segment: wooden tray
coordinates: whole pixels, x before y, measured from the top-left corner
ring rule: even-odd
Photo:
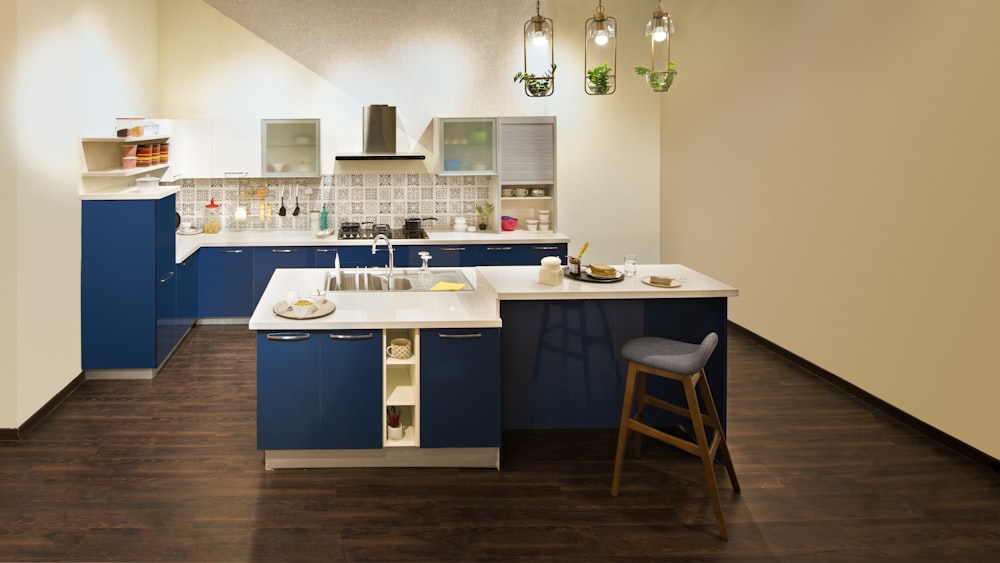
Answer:
[[[323,303],[316,306],[311,312],[304,315],[300,315],[294,311],[286,301],[281,301],[273,306],[273,312],[280,317],[297,320],[303,320],[319,318],[331,314],[335,309],[335,305],[332,301],[328,300]]]

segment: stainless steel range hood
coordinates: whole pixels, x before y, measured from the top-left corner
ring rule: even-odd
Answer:
[[[336,154],[336,160],[425,160],[425,155],[418,153],[396,153],[396,110],[395,106],[376,104],[363,109],[363,140],[364,152],[359,154]]]

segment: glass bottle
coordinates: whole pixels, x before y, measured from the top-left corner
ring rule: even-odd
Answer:
[[[219,205],[214,202],[214,198],[213,197],[205,207],[203,227],[203,233],[208,234],[218,233],[220,230],[220,220]]]
[[[320,219],[320,230],[326,230],[328,226],[328,214],[325,203],[324,203],[321,210]]]

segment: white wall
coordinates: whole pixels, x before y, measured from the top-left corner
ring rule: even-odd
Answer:
[[[838,0],[682,0],[671,4],[684,45],[675,54],[680,74],[662,108],[663,191],[661,236],[664,260],[684,262],[741,288],[741,295],[731,301],[730,319],[941,430],[993,456],[1000,457],[1000,435],[995,430],[991,410],[1000,391],[1000,372],[991,349],[1000,338],[1000,301],[997,297],[1000,192],[996,186],[995,156],[1000,143],[1000,76],[995,71],[1000,62],[994,31],[1000,4],[991,0]]]
[[[620,263],[625,252],[637,253],[643,262],[656,262],[660,253],[658,231],[658,99],[630,69],[648,60],[644,29],[651,7],[619,2],[605,4],[608,13],[619,20],[618,89],[612,96],[589,96],[584,93],[583,27],[597,5],[567,0],[542,1],[542,14],[554,19],[558,70],[554,96],[529,99],[511,78],[523,67],[522,26],[535,12],[535,1],[431,0],[414,3],[374,0],[362,3],[339,3],[334,10],[329,2],[284,0],[250,3],[233,0],[174,0],[164,3],[160,13],[162,109],[166,117],[216,116],[224,112],[234,117],[263,117],[265,113],[319,114],[335,133],[336,147],[324,147],[324,153],[361,151],[361,111],[366,104],[385,103],[396,106],[403,133],[417,150],[432,150],[430,123],[434,116],[556,115],[558,120],[558,223],[561,231],[572,238],[575,249],[589,239],[591,260]]]
[[[80,192],[83,161],[81,138],[86,135],[112,135],[116,115],[146,115],[156,95],[155,75],[155,0],[50,0],[42,1],[3,2],[3,26],[16,26],[16,31],[4,33],[5,75],[15,76],[3,97],[4,131],[0,138],[13,139],[17,150],[3,150],[2,175],[8,206],[0,251],[9,267],[0,278],[14,312],[0,322],[12,324],[17,340],[4,339],[0,385],[0,428],[19,427],[80,373]],[[17,67],[12,74],[6,68],[11,62]]]

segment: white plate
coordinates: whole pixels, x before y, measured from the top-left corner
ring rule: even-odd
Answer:
[[[651,276],[645,276],[641,281],[646,284],[654,287],[665,288],[675,288],[681,286],[681,282],[677,279],[673,279],[670,285],[663,284],[657,283],[652,282]]]
[[[589,276],[596,279],[609,280],[617,279],[622,278],[624,274],[616,270],[616,275],[612,276],[607,276],[597,275],[592,272],[589,266],[583,269]]]
[[[294,311],[286,301],[281,301],[273,306],[272,311],[279,316],[285,318],[301,320],[319,318],[331,314],[336,309],[335,304],[328,300],[321,304],[317,303],[308,313],[301,315]]]
[[[200,228],[193,228],[187,230],[181,229],[177,229],[177,234],[184,235],[189,235],[200,234],[204,231]]]

